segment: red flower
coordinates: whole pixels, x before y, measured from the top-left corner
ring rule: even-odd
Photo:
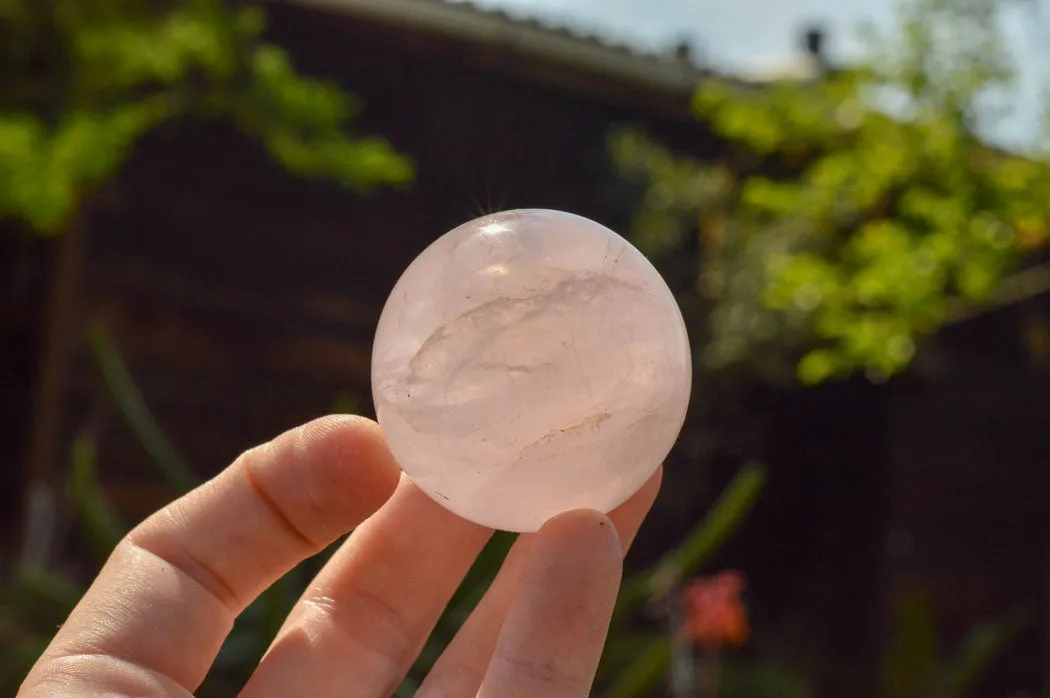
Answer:
[[[735,571],[727,571],[710,578],[696,578],[681,592],[681,599],[684,609],[683,633],[695,643],[709,650],[714,650],[726,645],[738,646],[744,643],[749,635],[749,625],[746,610],[741,599],[746,583],[743,575]]]

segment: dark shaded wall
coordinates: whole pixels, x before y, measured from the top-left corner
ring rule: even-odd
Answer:
[[[1050,355],[1048,351],[1050,299],[1045,297],[989,314],[943,333],[928,351],[929,378],[896,393],[892,406],[891,447],[887,472],[886,591],[888,596],[917,584],[929,591],[946,650],[956,651],[966,632],[978,622],[1021,609],[1030,623],[995,663],[981,695],[1012,695],[1012,691],[1044,691],[1048,688],[1050,607]]]
[[[41,348],[39,340],[43,330],[46,290],[50,275],[50,261],[56,246],[55,241],[37,239],[11,226],[0,226],[0,532],[12,532],[18,529],[22,495],[22,465],[26,440],[27,423],[32,413],[37,361]],[[0,559],[13,553],[17,545],[17,535],[0,535]]]

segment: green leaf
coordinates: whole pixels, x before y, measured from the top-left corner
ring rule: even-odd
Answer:
[[[607,691],[603,694],[609,698],[636,698],[650,694],[666,680],[672,656],[672,646],[668,637],[653,640],[631,661],[611,679]]]
[[[884,35],[856,65],[812,80],[752,85],[707,78],[694,95],[693,111],[723,142],[718,161],[701,163],[632,132],[613,135],[614,160],[624,178],[646,186],[634,216],[633,239],[658,255],[656,261],[680,279],[697,232],[705,245],[695,271],[695,292],[682,305],[693,308],[691,333],[703,342],[703,366],[714,372],[748,371],[778,382],[791,375],[805,385],[858,371],[880,381],[907,368],[921,343],[949,320],[964,317],[988,303],[1007,303],[997,292],[1027,256],[1050,241],[1050,157],[1032,147],[1014,154],[997,151],[981,142],[988,103],[1014,85],[1014,66],[1003,34],[999,1],[906,0],[900,9],[897,31]],[[705,171],[730,173],[717,196],[701,199],[694,176]],[[763,277],[757,287],[750,284],[761,264]],[[714,231],[705,228],[706,219],[719,221]]]
[[[814,385],[824,382],[836,374],[838,370],[838,353],[825,349],[814,349],[806,354],[799,362],[797,370],[800,382],[805,385]]]
[[[884,673],[887,694],[896,698],[927,698],[939,667],[939,650],[936,625],[928,597],[918,587],[898,592],[894,610],[896,621],[886,654]]]
[[[127,530],[105,495],[99,482],[97,472],[95,443],[90,437],[80,436],[74,440],[72,448],[72,464],[69,483],[70,495],[79,520],[85,528],[90,544],[99,560],[105,560],[125,534]]]
[[[719,698],[813,698],[816,694],[811,680],[796,669],[770,662],[744,661],[728,657],[720,661]]]
[[[667,593],[687,576],[692,574],[716,553],[735,531],[755,504],[766,482],[766,469],[762,464],[748,463],[742,467],[703,519],[690,533],[681,544],[650,569],[638,574],[624,583],[618,601],[615,615],[617,619],[624,617],[653,595],[661,596]]]
[[[85,590],[66,577],[35,565],[22,564],[15,569],[9,584],[0,585],[0,645],[5,633],[4,627],[8,627],[11,632],[24,632],[39,628],[50,629],[63,622],[81,598]]]
[[[1025,614],[1017,612],[992,621],[981,622],[969,631],[955,657],[945,666],[939,682],[941,698],[964,698],[970,694],[996,657],[1000,655],[1021,630],[1029,624],[1029,619]]]
[[[0,691],[9,688],[8,695],[15,695],[26,676],[46,649],[51,639],[47,634],[19,634],[15,642],[5,643],[5,651],[0,657]]]
[[[260,7],[239,8],[214,0],[153,4],[113,2],[95,3],[65,2],[37,5],[1,0],[0,15],[8,18],[0,27],[0,65],[10,86],[0,92],[0,218],[18,218],[43,235],[58,235],[69,226],[86,197],[116,174],[137,139],[161,123],[189,115],[231,121],[268,146],[278,162],[297,174],[334,180],[355,191],[368,192],[380,186],[404,186],[415,177],[412,162],[380,138],[358,138],[349,131],[361,109],[356,97],[331,81],[300,75],[283,49],[259,40],[267,17]]]
[[[199,479],[179,455],[151,413],[120,355],[115,342],[106,329],[98,324],[92,324],[88,331],[88,340],[97,366],[124,419],[169,485],[181,492],[189,491],[199,484]]]
[[[18,589],[24,590],[26,594],[31,595],[52,606],[56,611],[63,618],[71,612],[86,590],[65,576],[38,566],[29,564],[22,564],[16,569],[15,582]]]
[[[342,393],[338,395],[333,403],[332,411],[337,414],[361,415],[366,408],[360,398],[356,395],[348,393]]]

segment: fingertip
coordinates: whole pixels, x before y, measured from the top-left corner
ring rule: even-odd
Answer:
[[[594,510],[575,510],[557,515],[544,524],[538,532],[536,545],[538,549],[553,549],[552,552],[561,552],[575,558],[584,557],[578,561],[585,563],[593,562],[605,566],[612,563],[619,569],[623,555],[623,549],[619,533],[609,516]]]
[[[485,677],[476,696],[588,696],[606,637],[622,574],[622,556],[619,536],[610,518],[596,510],[576,510],[553,517],[536,534],[513,600],[505,619]]]
[[[344,463],[367,463],[374,469],[379,483],[388,498],[396,488],[400,480],[401,470],[386,441],[379,424],[373,420],[363,417],[351,415],[332,415],[315,420],[321,439],[329,443],[335,454]]]
[[[625,554],[630,547],[643,521],[651,509],[661,489],[664,469],[661,465],[633,495],[606,516],[595,510],[578,510],[564,513],[549,520],[544,527],[555,525],[562,526],[561,520],[566,517],[600,518],[608,522],[616,533],[621,555]],[[598,526],[604,525],[600,520]]]
[[[352,415],[330,415],[315,419],[278,437],[266,447],[272,457],[247,460],[247,465],[253,477],[272,486],[272,492],[294,485],[289,479],[293,479],[307,488],[320,510],[327,512],[337,508],[350,507],[342,513],[353,519],[364,519],[383,505],[393,495],[400,479],[401,469],[389,449],[379,425],[374,420]],[[289,462],[298,464],[298,468],[288,469]]]
[[[301,453],[313,450],[321,457],[326,457],[332,460],[368,462],[392,472],[395,482],[400,470],[386,442],[378,423],[370,419],[354,415],[329,415],[317,418],[281,435],[272,444],[278,448],[287,441],[289,446]]]

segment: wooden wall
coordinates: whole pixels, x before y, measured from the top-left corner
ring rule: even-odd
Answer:
[[[1050,298],[1038,298],[1024,305],[995,312],[943,333],[930,350],[934,370],[929,381],[897,392],[892,400],[887,491],[887,520],[884,534],[886,599],[916,583],[929,590],[947,648],[956,649],[965,632],[980,621],[1024,608],[1032,623],[995,665],[986,685],[987,695],[1012,695],[1010,691],[1048,691],[1050,606],[1050,373],[1045,339],[1050,315]]]

